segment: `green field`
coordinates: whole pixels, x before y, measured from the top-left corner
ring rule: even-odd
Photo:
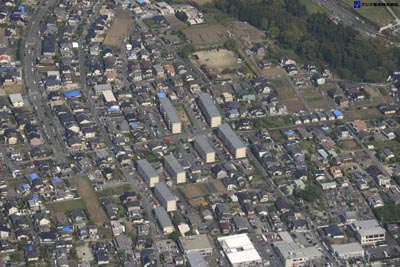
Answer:
[[[46,204],[47,207],[52,213],[61,212],[65,213],[72,210],[73,209],[77,208],[78,209],[85,209],[85,207],[81,199],[75,199],[73,200],[68,200],[51,203]]]
[[[95,192],[99,198],[102,198],[110,196],[119,196],[128,191],[132,191],[132,186],[129,184],[125,184],[110,188],[103,189],[102,191]]]

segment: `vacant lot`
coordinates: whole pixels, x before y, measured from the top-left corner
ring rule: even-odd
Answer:
[[[104,44],[112,46],[119,46],[128,35],[129,31],[132,27],[133,23],[133,19],[124,11],[118,11],[116,17],[107,33],[105,40],[104,39]]]
[[[201,197],[206,195],[207,191],[203,184],[188,184],[190,185],[185,185],[182,189],[183,192],[188,199],[192,199]]]
[[[271,83],[270,82],[272,88],[275,89],[280,99],[281,98],[283,100],[293,100],[297,99],[297,98],[296,94],[292,86],[288,80],[286,79],[275,79],[277,80],[272,80]]]
[[[220,46],[224,44],[227,39],[227,35],[225,26],[219,25],[201,25],[199,26],[192,26],[187,28],[183,31],[186,36],[195,47],[211,47]]]
[[[197,57],[196,61],[200,67],[202,65],[207,65],[211,69],[219,73],[226,69],[235,69],[239,67],[241,63],[238,63],[238,56],[232,51],[224,49],[216,49],[214,50],[206,51],[202,51],[196,52]]]
[[[370,100],[375,104],[379,104],[385,102],[389,102],[389,103],[393,102],[393,98],[387,95],[383,95],[380,90],[380,89],[376,87],[371,87],[369,86],[365,88],[365,90],[370,96]],[[386,91],[382,88],[381,88],[383,92],[385,92]]]
[[[282,77],[286,75],[286,71],[282,68],[278,67],[277,68],[263,69],[262,72],[266,78],[271,78]]]
[[[73,199],[75,200],[70,200],[62,201],[51,203],[46,204],[47,208],[54,214],[54,213],[59,212],[65,213],[71,211],[71,210],[76,208],[79,209],[85,209],[85,207],[81,199]]]
[[[117,186],[104,189],[101,191],[97,192],[97,196],[100,198],[111,196],[115,196],[119,197],[121,195],[125,192],[132,191],[132,187],[128,182],[127,184],[119,185]]]
[[[266,39],[264,31],[258,29],[250,24],[239,21],[235,21],[228,26],[228,30],[232,33],[237,37],[243,41],[250,47],[254,44],[260,42],[264,41]]]
[[[334,108],[331,103],[322,96],[314,96],[316,97],[312,97],[306,98],[306,99],[308,106],[312,109],[327,109]]]
[[[301,111],[305,111],[307,110],[305,106],[302,102],[303,101],[297,100],[284,100],[285,105],[286,104],[288,112],[291,113],[299,112]]]
[[[175,106],[177,107],[176,108],[177,114],[181,121],[183,126],[190,127],[192,126],[192,122],[190,120],[186,112],[185,108],[183,104],[179,104]]]
[[[339,147],[345,150],[349,151],[353,150],[360,149],[359,145],[357,144],[355,140],[345,140],[343,141],[339,141],[338,143]]]
[[[82,199],[82,201],[87,210],[89,214],[91,219],[97,224],[102,224],[106,219],[107,221],[107,217],[105,213],[100,204],[96,194],[87,176],[79,176],[75,178],[76,187]]]
[[[379,110],[375,108],[369,108],[367,109],[363,109],[357,110],[359,109],[348,110],[344,112],[345,117],[347,121],[360,120],[364,120],[382,118],[383,116],[379,111]]]

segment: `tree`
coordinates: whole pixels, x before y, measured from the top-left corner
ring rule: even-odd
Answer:
[[[185,45],[182,49],[182,56],[186,58],[192,53],[195,51],[195,47],[191,44],[189,44]]]
[[[186,22],[188,20],[188,16],[187,16],[186,12],[182,11],[177,11],[175,14],[176,17],[183,22]]]
[[[179,240],[177,239],[182,235],[177,231],[175,229],[175,231],[170,234],[169,234],[168,238],[173,240],[175,241]]]

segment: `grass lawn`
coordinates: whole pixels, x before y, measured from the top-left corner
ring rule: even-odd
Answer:
[[[68,200],[51,203],[46,204],[47,208],[53,213],[59,212],[63,212],[64,213],[76,208],[84,210],[86,208],[85,207],[81,199],[76,199],[72,200]]]
[[[81,197],[82,201],[88,212],[91,218],[96,224],[100,225],[108,219],[105,213],[91,184],[87,176],[76,176],[75,179],[76,186],[79,193]]]
[[[365,6],[361,8],[357,9],[353,9],[354,1],[352,0],[345,0],[345,2],[348,6],[350,10],[366,18],[373,23],[374,23],[379,26],[381,26],[385,25],[390,21],[394,19],[385,7],[375,7],[373,6],[369,7]],[[381,1],[376,1],[379,2]]]
[[[312,0],[300,0],[300,2],[306,6],[307,12],[312,14],[313,13],[323,13],[326,11]]]
[[[272,80],[270,83],[271,87],[276,91],[278,95],[282,100],[293,99],[297,99],[296,93],[295,92],[292,87],[292,86],[287,79],[275,79],[277,80]]]
[[[400,142],[399,142],[395,140],[385,140],[383,141],[374,141],[367,144],[372,145],[377,149],[375,150],[379,151],[379,152],[387,148],[391,150],[395,155],[398,159],[400,156]]]
[[[124,193],[125,192],[130,191],[132,190],[132,186],[129,184],[125,184],[114,187],[104,189],[101,191],[96,192],[96,193],[99,198],[102,198],[110,196],[118,196],[118,197]]]
[[[275,116],[271,117],[267,116],[262,118],[256,119],[254,121],[254,126],[257,128],[271,128],[278,127],[289,126],[293,124],[290,116]]]
[[[369,109],[358,110],[354,109],[345,111],[344,113],[346,121],[359,120],[363,120],[378,119],[383,117],[383,116],[379,111],[377,108],[367,108]]]

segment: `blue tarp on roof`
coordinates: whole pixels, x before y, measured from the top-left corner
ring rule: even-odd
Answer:
[[[70,92],[65,92],[64,95],[66,98],[77,97],[81,97],[81,93],[78,91],[68,91]]]
[[[72,232],[72,230],[71,226],[63,226],[62,228],[62,232]]]
[[[39,178],[37,174],[36,173],[32,173],[28,175],[30,176],[29,177],[31,181],[35,180],[35,179]]]
[[[139,127],[138,126],[138,124],[136,123],[132,123],[129,125],[133,128]]]
[[[32,198],[33,201],[38,201],[39,200],[39,196],[37,195],[33,195]]]
[[[292,130],[287,130],[289,131],[285,131],[284,134],[285,135],[292,135],[296,133]]]
[[[2,67],[4,68],[0,68],[0,73],[14,72],[17,71],[16,68],[11,68],[13,67],[9,68],[6,68]]]
[[[341,116],[343,116],[343,113],[342,112],[338,110],[334,110],[333,113],[336,117]]]
[[[328,153],[323,149],[319,149],[318,152],[322,158],[323,157],[324,159],[328,158]]]
[[[146,0],[137,0],[135,1],[139,4],[142,4],[146,2]]]
[[[33,246],[31,245],[30,244],[27,248],[28,251],[32,251],[33,250]]]
[[[328,132],[329,131],[329,127],[322,127],[322,129],[324,132]]]
[[[24,190],[29,189],[29,185],[27,184],[22,184],[21,186]]]
[[[166,97],[166,96],[165,92],[164,92],[160,91],[162,92],[157,93],[158,98],[161,99]]]
[[[25,9],[25,5],[21,4],[18,6],[18,10],[24,15],[27,15],[28,14]]]
[[[119,110],[119,108],[113,107],[109,108],[107,108],[107,111],[110,112],[118,112]]]
[[[62,181],[59,177],[55,177],[53,180],[54,183],[60,183]]]

